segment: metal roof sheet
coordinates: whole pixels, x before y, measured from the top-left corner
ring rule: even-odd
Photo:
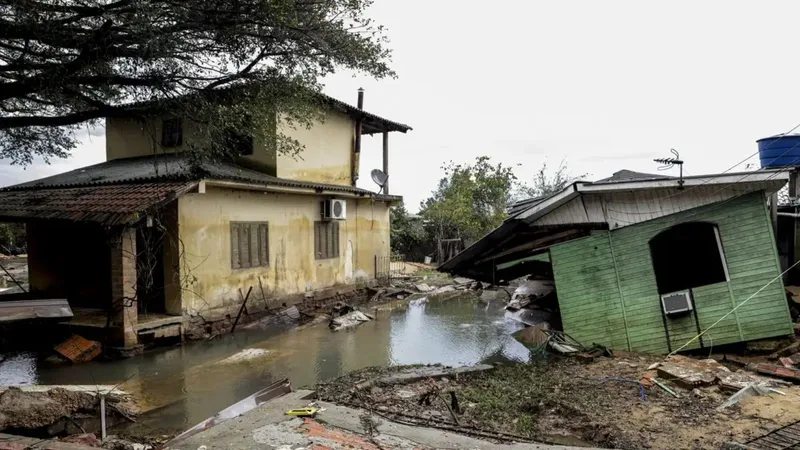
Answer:
[[[233,163],[218,162],[193,163],[186,154],[167,154],[163,155],[117,159],[32,181],[0,189],[0,192],[8,191],[85,186],[95,186],[153,181],[199,181],[203,179],[234,181],[265,185],[313,189],[320,191],[343,192],[366,196],[375,196],[376,199],[392,201],[402,199],[398,196],[376,194],[368,190],[350,186],[336,185],[280,178],[240,166]]]

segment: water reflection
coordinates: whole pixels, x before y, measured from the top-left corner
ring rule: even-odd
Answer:
[[[324,325],[295,329],[273,324],[265,329],[249,329],[211,342],[197,342],[151,352],[131,359],[109,363],[95,362],[72,366],[53,366],[28,358],[9,369],[7,360],[0,368],[0,380],[9,380],[2,384],[23,384],[28,381],[46,384],[115,384],[128,380],[121,386],[141,399],[142,407],[151,412],[141,417],[133,432],[143,433],[179,431],[197,423],[276,380],[286,377],[297,387],[331,379],[366,366],[397,364],[430,364],[461,365],[512,360],[528,361],[529,351],[509,335],[523,326],[519,323],[504,319],[503,305],[479,303],[475,297],[466,296],[442,301],[418,302],[390,311],[379,311],[376,320],[347,331],[332,332]],[[222,364],[218,362],[248,348],[265,349],[269,352],[250,352],[263,355],[242,363]]]

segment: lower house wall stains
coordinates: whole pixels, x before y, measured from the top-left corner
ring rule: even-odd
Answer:
[[[205,321],[213,321],[235,316],[241,304],[239,289],[245,295],[249,287],[254,288],[248,303],[255,309],[275,308],[309,299],[331,297],[340,292],[352,291],[355,285],[374,279],[374,256],[389,256],[389,205],[369,199],[347,199],[347,219],[340,222],[339,258],[316,260],[314,250],[314,221],[320,218],[320,196],[279,193],[269,193],[208,187],[205,193],[192,193],[181,197],[178,202],[179,231],[182,248],[180,259],[181,298],[183,314],[189,318],[200,317]],[[230,222],[249,222],[268,222],[269,266],[240,269],[231,269]],[[259,284],[260,279],[269,305],[263,305]]]
[[[584,344],[599,343],[613,348],[658,353],[666,353],[681,346],[697,334],[697,326],[693,316],[666,320],[671,337],[668,345],[648,242],[655,235],[679,222],[692,221],[712,222],[718,226],[730,280],[693,289],[697,317],[701,331],[707,328],[780,274],[780,267],[763,191],[734,199],[725,203],[709,205],[608,232],[601,232],[588,237],[553,246],[550,252],[557,289],[564,331]],[[793,330],[782,282],[779,278],[704,335],[703,347],[793,334]],[[694,341],[686,350],[700,347],[700,341]]]

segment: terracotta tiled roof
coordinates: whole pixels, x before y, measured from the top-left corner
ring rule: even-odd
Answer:
[[[134,223],[142,218],[142,213],[175,199],[196,186],[197,182],[177,182],[135,183],[111,185],[62,188],[50,188],[0,191],[0,215],[11,218],[63,219],[67,220],[99,222],[106,225],[120,225]]]

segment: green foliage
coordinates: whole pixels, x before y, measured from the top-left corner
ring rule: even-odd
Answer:
[[[433,194],[421,204],[421,214],[429,223],[431,232],[440,238],[462,238],[468,241],[475,240],[502,223],[506,216],[506,210],[511,199],[511,194],[517,181],[512,168],[501,163],[493,164],[488,156],[480,156],[471,164],[456,164],[452,162],[443,167],[444,175]]]
[[[24,224],[20,223],[0,223],[0,253],[7,254],[7,253],[20,251],[21,248],[26,246],[26,233]]]
[[[414,217],[410,216],[404,206],[400,206],[392,207],[390,213],[390,239],[392,252],[407,257],[418,256],[413,259],[419,259],[419,255],[415,255],[424,243],[426,237],[422,219],[419,217]]]
[[[550,173],[546,161],[537,171],[530,184],[520,184],[516,195],[519,200],[548,195],[558,192],[568,185],[580,179],[585,178],[588,174],[583,174],[578,176],[574,176],[569,172],[566,161],[562,160],[558,167],[554,172]]]
[[[64,0],[0,1],[0,157],[22,164],[32,163],[33,157],[66,157],[77,142],[76,133],[85,124],[96,124],[104,117],[140,119],[152,115],[174,114],[199,123],[198,129],[210,138],[207,145],[196,150],[216,149],[227,127],[241,128],[249,124],[267,132],[274,130],[275,108],[286,123],[304,126],[319,112],[319,100],[312,95],[320,90],[319,80],[340,70],[352,70],[378,78],[394,76],[383,30],[364,15],[372,0],[323,0],[311,2],[300,0]],[[293,152],[299,150],[296,142],[277,134],[278,148]]]

